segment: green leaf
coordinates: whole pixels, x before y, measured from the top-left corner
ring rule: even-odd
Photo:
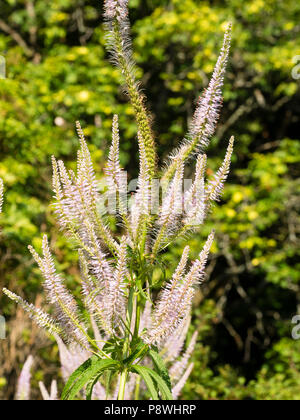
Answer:
[[[62,400],[72,400],[77,394],[87,383],[91,382],[98,376],[99,377],[105,370],[109,370],[118,367],[118,362],[114,360],[110,359],[101,359],[97,356],[93,356],[86,361],[77,369],[73,372],[65,386],[62,395]]]
[[[136,359],[141,357],[145,355],[149,348],[148,347],[142,340],[139,340],[134,350],[130,355],[129,357],[124,360],[123,359],[123,364],[127,366],[130,366]]]
[[[132,367],[132,371],[140,375],[143,379],[150,393],[152,399],[155,400],[159,400],[158,395],[152,379],[148,371],[148,368],[147,368],[143,366],[136,365]]]
[[[150,357],[151,357],[156,368],[158,372],[158,373],[164,380],[168,386],[169,390],[172,391],[172,387],[171,382],[168,371],[162,358],[156,350],[152,349],[149,352]]]
[[[164,400],[173,400],[173,397],[168,385],[162,377],[156,372],[149,368],[147,368],[149,373],[156,382],[159,389],[161,393],[163,401]]]

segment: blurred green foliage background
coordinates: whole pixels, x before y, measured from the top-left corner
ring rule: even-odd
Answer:
[[[194,109],[196,98],[207,85],[222,41],[223,29],[229,20],[233,22],[233,44],[224,92],[224,106],[217,131],[208,150],[210,175],[221,162],[230,134],[237,138],[231,173],[221,205],[215,208],[202,232],[190,241],[195,256],[201,248],[203,239],[213,226],[218,234],[208,267],[207,282],[197,296],[193,314],[194,327],[200,330],[200,339],[194,356],[195,368],[183,394],[184,399],[300,399],[300,342],[291,339],[292,317],[300,313],[299,234],[300,80],[292,77],[293,57],[300,54],[300,3],[293,0],[209,0],[129,0],[136,60],[151,112],[160,155],[165,156],[183,137]],[[93,0],[1,0],[0,31],[0,54],[6,58],[7,78],[0,81],[0,174],[5,184],[5,201],[1,222],[2,227],[0,267],[0,285],[7,287],[31,301],[41,301],[41,278],[27,251],[27,244],[40,245],[41,231],[50,233],[61,270],[65,270],[70,287],[78,288],[77,263],[72,249],[58,231],[51,209],[50,158],[51,154],[75,164],[77,143],[73,123],[79,118],[85,130],[96,167],[100,177],[110,138],[111,119],[114,113],[119,113],[122,138],[122,162],[134,178],[136,174],[136,130],[132,110],[120,86],[121,75],[109,62],[105,49],[101,2]],[[13,398],[16,377],[27,355],[32,352],[36,359],[34,383],[57,376],[57,348],[45,335],[37,330],[22,312],[0,294],[0,312],[8,321],[8,339],[0,342],[0,399]],[[170,273],[184,245],[183,241],[163,256]]]

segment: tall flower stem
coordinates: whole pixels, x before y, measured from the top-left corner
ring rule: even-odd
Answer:
[[[123,349],[123,359],[126,359],[127,356],[130,343],[130,336],[129,332],[131,324],[133,312],[134,289],[135,288],[131,288],[129,295],[128,302],[126,320],[127,318],[128,329],[126,329],[125,333],[125,337]],[[125,368],[124,369],[121,373],[120,380],[118,396],[118,400],[124,400],[125,391],[126,387],[126,383],[128,375],[128,370],[129,369]]]
[[[127,378],[128,374],[128,370],[125,368],[122,372],[121,374],[120,381],[118,397],[118,400],[124,400],[126,385]]]
[[[141,379],[142,378],[138,377],[136,382],[135,393],[135,400],[139,400],[140,386]]]

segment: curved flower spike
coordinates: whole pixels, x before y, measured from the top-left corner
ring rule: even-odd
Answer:
[[[222,48],[209,84],[202,97],[200,97],[198,105],[195,111],[194,115],[187,138],[183,142],[181,146],[170,155],[171,163],[167,168],[163,177],[164,180],[170,180],[172,177],[176,169],[175,163],[176,159],[180,159],[184,162],[194,154],[199,152],[208,145],[210,138],[213,134],[217,123],[222,102],[222,89],[224,78],[230,48],[232,24],[229,24],[225,32]]]

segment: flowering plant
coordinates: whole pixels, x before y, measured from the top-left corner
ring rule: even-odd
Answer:
[[[195,287],[203,281],[205,267],[214,236],[212,231],[197,259],[189,265],[189,246],[185,247],[178,265],[171,279],[167,281],[156,299],[152,277],[160,253],[176,240],[189,234],[202,225],[213,203],[220,198],[229,170],[233,146],[231,137],[224,161],[212,180],[205,181],[207,155],[202,153],[214,132],[222,103],[221,90],[230,46],[231,24],[226,30],[222,48],[209,85],[199,100],[186,138],[170,156],[163,169],[159,170],[154,137],[149,116],[136,78],[129,33],[128,0],[106,0],[105,5],[107,43],[114,63],[121,69],[127,92],[135,113],[139,154],[139,173],[136,190],[128,207],[126,173],[120,165],[118,116],[114,116],[112,126],[112,142],[105,171],[107,186],[106,195],[100,194],[90,155],[81,126],[77,123],[80,146],[77,163],[77,173],[67,170],[63,162],[52,158],[55,211],[61,228],[75,245],[78,252],[81,276],[82,300],[80,305],[67,288],[62,275],[57,273],[46,235],[43,239],[42,256],[28,246],[44,277],[44,289],[53,311],[51,315],[36,307],[4,288],[4,293],[20,304],[39,325],[55,336],[59,346],[63,375],[66,383],[61,399],[73,399],[84,391],[87,399],[123,398],[139,398],[143,395],[156,399],[173,399],[177,398],[193,367],[189,361],[197,339],[196,332],[184,353],[183,349],[190,322],[190,314]],[[184,167],[192,157],[196,158],[195,177],[187,189],[184,180]],[[33,361],[29,359],[20,378],[18,395],[22,395],[22,386],[28,389],[30,367]],[[120,227],[118,237],[109,229],[104,209],[114,215]],[[41,383],[42,393],[45,399],[57,399],[57,389],[54,381],[50,395]]]

